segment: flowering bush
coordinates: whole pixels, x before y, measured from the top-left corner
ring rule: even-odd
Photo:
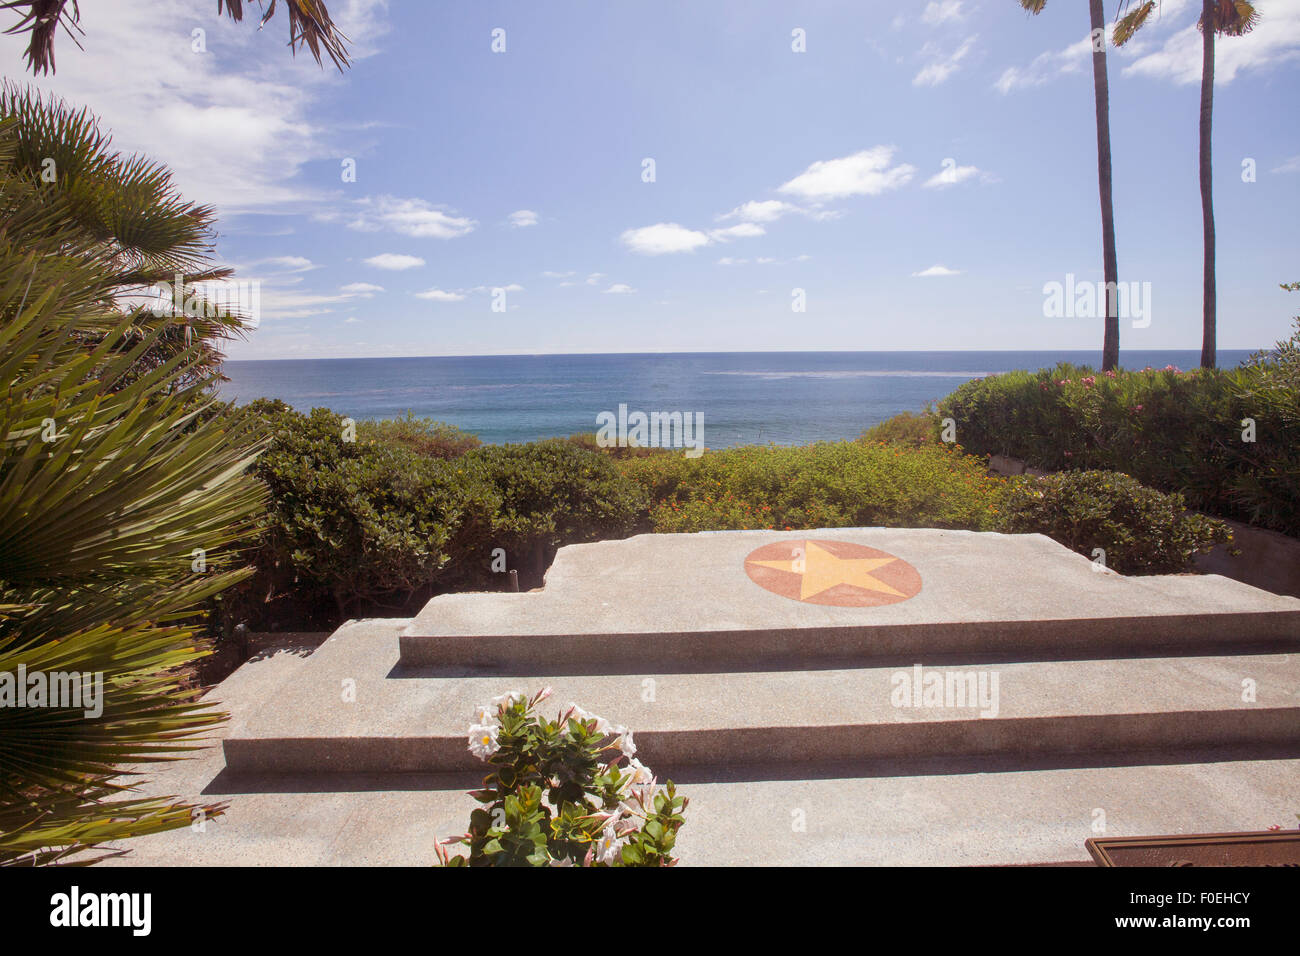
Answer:
[[[671,780],[660,789],[649,768],[638,761],[632,733],[572,704],[553,721],[540,719],[536,707],[551,694],[549,688],[530,698],[517,691],[499,696],[477,711],[469,731],[469,750],[492,767],[482,789],[471,794],[484,806],[472,811],[468,833],[444,842],[468,846],[469,856],[453,855],[438,847],[440,862],[448,866],[673,866],[678,860],[671,855],[688,800],[678,796]]]
[[[975,454],[1009,454],[1042,469],[1100,469],[1123,472],[1161,491],[1182,493],[1191,507],[1295,535],[1300,532],[1300,332],[1238,369],[1147,369],[1101,373],[1066,364],[1037,372],[1015,372],[965,383],[939,403],[939,415],[956,419],[958,438]],[[1252,425],[1249,439],[1242,433],[1248,419]]]

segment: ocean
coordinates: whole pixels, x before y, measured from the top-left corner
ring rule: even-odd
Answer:
[[[1098,366],[1098,351],[791,352],[540,355],[250,361],[227,361],[222,396],[242,404],[259,397],[277,398],[304,412],[319,406],[358,420],[403,416],[408,412],[454,424],[488,443],[521,442],[596,430],[596,415],[626,405],[629,411],[697,413],[703,417],[705,446],[715,448],[758,443],[794,444],[856,438],[867,428],[902,411],[918,411],[973,378],[1014,370],[1050,367],[1061,361]],[[1124,368],[1196,367],[1199,351],[1122,351],[1121,363]],[[1221,367],[1239,365],[1251,353],[1225,350],[1218,353]]]

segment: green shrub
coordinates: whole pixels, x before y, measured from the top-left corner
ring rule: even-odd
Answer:
[[[940,421],[931,408],[922,413],[903,412],[881,422],[865,431],[858,440],[867,443],[921,447],[934,444],[939,441]]]
[[[604,454],[588,450],[561,438],[534,443],[485,446],[470,452],[460,461],[482,473],[493,489],[499,504],[491,525],[490,546],[505,548],[511,567],[521,566],[536,582],[554,550],[565,544],[621,537],[633,532],[646,507],[646,497],[638,486],[621,475],[614,461]]]
[[[1220,520],[1186,511],[1182,495],[1161,493],[1124,474],[1104,471],[1059,472],[1042,478],[1019,477],[1005,485],[1002,528],[1009,533],[1041,533],[1090,558],[1099,558],[1094,549],[1103,550],[1105,566],[1124,574],[1179,572],[1189,570],[1193,555],[1232,538],[1227,525]]]
[[[600,453],[616,459],[623,459],[668,454],[682,454],[681,451],[668,448],[641,446],[627,444],[621,445],[602,445],[598,442],[596,432],[579,433],[568,436],[567,441],[582,448]]]
[[[1064,365],[1034,373],[1017,372],[966,382],[939,404],[939,415],[955,419],[958,439],[971,451],[982,455],[1007,454],[1047,470],[1101,469],[1124,472],[1157,489],[1182,493],[1191,507],[1300,535],[1300,441],[1293,353],[1281,342],[1278,349],[1244,369],[1179,371],[1173,368],[1099,374],[1086,367]],[[1256,421],[1256,441],[1243,441],[1244,419]]]
[[[890,445],[838,442],[797,447],[753,446],[710,452],[694,460],[679,456],[659,456],[622,462],[623,473],[643,486],[652,501],[650,516],[654,531],[671,532],[736,529],[796,529],[851,526],[877,526],[987,529],[996,522],[996,492],[1002,480],[987,475],[983,461],[963,454],[959,448],[940,444],[914,449]]]
[[[237,595],[224,598],[226,620],[274,618],[266,602],[283,601],[282,614],[327,624],[359,608],[404,608],[441,590],[502,587],[505,577],[493,573],[493,551],[505,549],[508,567],[523,572],[525,585],[539,584],[548,559],[563,544],[629,534],[646,511],[641,488],[621,476],[610,458],[560,440],[531,444],[466,448],[477,439],[441,425],[408,418],[356,427],[353,441],[343,417],[321,408],[305,416],[279,401],[259,400],[239,412],[262,423],[274,440],[253,471],[269,489],[270,499],[255,550],[258,576]]]
[[[469,856],[451,856],[438,847],[439,860],[446,866],[673,866],[678,861],[672,854],[688,800],[678,796],[671,780],[661,790],[649,769],[637,760],[633,734],[571,704],[554,722],[538,719],[535,707],[551,693],[547,688],[530,699],[518,692],[508,693],[479,708],[469,729],[469,750],[492,767],[481,790],[471,793],[483,805],[471,813],[468,833],[447,842],[467,845]]]
[[[1274,349],[1258,353],[1232,378],[1234,393],[1243,420],[1249,418],[1255,425],[1255,442],[1230,442],[1233,476],[1230,491],[1237,514],[1254,523],[1300,536],[1300,317],[1296,317],[1296,329],[1289,339],[1278,342]],[[1282,288],[1294,289],[1297,284],[1290,284]]]
[[[372,441],[386,445],[399,445],[423,457],[446,459],[456,458],[481,445],[479,438],[452,425],[427,418],[416,418],[409,412],[403,418],[358,422],[356,428],[358,442]]]
[[[252,587],[264,593],[293,588],[302,596],[331,597],[341,616],[355,603],[404,595],[431,584],[449,564],[455,574],[464,574],[478,557],[487,563],[483,542],[489,539],[499,500],[482,470],[459,459],[447,460],[419,455],[402,442],[367,439],[346,440],[348,430],[341,416],[322,408],[303,416],[280,402],[258,401],[242,411],[263,421],[275,438],[253,471],[270,489],[270,502],[263,523],[258,562],[262,574]]]

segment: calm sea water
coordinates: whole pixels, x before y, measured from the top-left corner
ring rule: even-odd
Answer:
[[[385,358],[226,362],[222,395],[241,404],[259,397],[278,398],[303,411],[322,406],[359,421],[413,414],[449,422],[493,444],[596,431],[596,414],[626,404],[629,410],[702,413],[705,445],[716,448],[752,443],[802,444],[814,441],[856,438],[864,429],[904,410],[916,411],[970,379],[1012,370],[1050,367],[1061,361],[1098,366],[1098,352],[962,352],[703,353]],[[1120,359],[1125,368],[1196,367],[1198,351],[1128,351]],[[1220,351],[1220,366],[1238,365],[1249,352]]]

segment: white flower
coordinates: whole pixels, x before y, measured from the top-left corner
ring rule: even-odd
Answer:
[[[492,725],[476,724],[469,727],[468,750],[481,760],[486,760],[500,748],[498,737],[499,727]]]
[[[569,708],[574,716],[582,723],[595,722],[595,730],[600,733],[605,734],[611,733],[612,725],[606,719],[590,713],[574,703],[570,703]]]
[[[631,774],[629,784],[639,786],[654,783],[654,777],[650,769],[635,758],[630,758],[627,764],[623,769],[624,772]]]
[[[498,723],[498,709],[491,704],[487,704],[478,706],[471,721],[472,725],[491,726],[496,726]]]
[[[505,694],[499,695],[491,699],[490,704],[496,712],[511,705],[517,700],[526,700],[526,695],[519,691],[511,691]]]
[[[617,818],[611,818],[607,823],[595,844],[595,855],[599,861],[608,865],[612,865],[620,861],[622,857],[621,851],[623,846],[627,841],[616,833],[615,824]]]
[[[626,767],[622,768],[623,777],[620,783],[626,794],[620,803],[621,812],[638,813],[644,808],[648,811],[653,805],[653,801],[657,788],[657,783],[650,769],[634,758],[630,758]]]
[[[620,727],[622,731],[616,743],[623,754],[629,758],[634,758],[637,751],[633,738],[632,732]]]

